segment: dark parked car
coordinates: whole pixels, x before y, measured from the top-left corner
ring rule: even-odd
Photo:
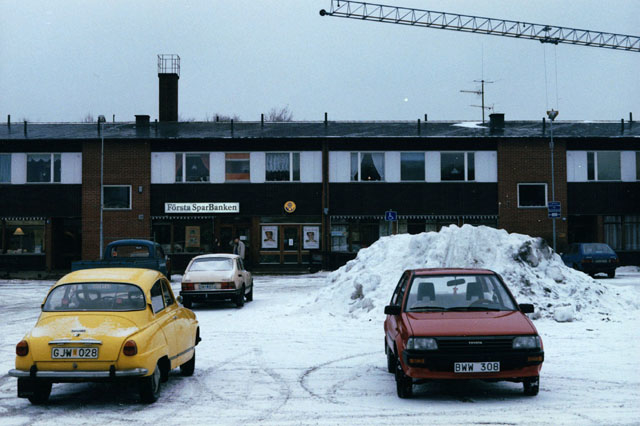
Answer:
[[[566,265],[573,268],[593,276],[598,273],[606,273],[610,279],[615,277],[615,270],[619,263],[618,257],[614,250],[609,245],[602,243],[575,243],[570,245],[566,253],[562,254],[562,259]]]
[[[162,273],[170,279],[171,277],[171,261],[159,244],[153,241],[132,239],[125,239],[112,242],[106,246],[102,260],[92,261],[78,261],[72,263],[72,271],[84,269],[125,267],[126,268],[140,268],[156,270]]]
[[[476,379],[488,381],[509,381],[523,383],[525,395],[536,395],[539,390],[539,376],[544,358],[542,341],[534,325],[525,314],[533,312],[533,304],[518,304],[499,275],[492,271],[479,269],[457,269],[444,268],[408,270],[404,272],[385,311],[387,315],[384,325],[388,371],[395,374],[397,393],[400,398],[412,397],[414,384],[435,380],[463,380]]]

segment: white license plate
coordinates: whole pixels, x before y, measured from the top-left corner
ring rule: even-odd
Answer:
[[[220,284],[200,284],[200,289],[205,290],[209,290],[220,289]]]
[[[454,365],[454,373],[483,373],[500,372],[500,362],[455,362]]]
[[[51,349],[51,359],[97,359],[99,351],[98,348],[92,347],[56,347]]]

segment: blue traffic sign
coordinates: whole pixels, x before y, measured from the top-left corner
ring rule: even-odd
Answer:
[[[560,218],[561,216],[561,203],[558,201],[549,201],[548,204],[548,217],[551,218]]]
[[[397,221],[397,212],[395,211],[390,210],[385,212],[385,220],[388,221]]]

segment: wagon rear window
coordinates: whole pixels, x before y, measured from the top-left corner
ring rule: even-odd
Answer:
[[[57,287],[48,295],[43,308],[44,311],[123,311],[144,310],[146,306],[143,292],[139,287],[130,284],[110,283],[79,283],[64,285]]]

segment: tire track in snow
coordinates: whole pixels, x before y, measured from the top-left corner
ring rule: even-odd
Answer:
[[[377,354],[379,352],[370,352],[357,354],[343,357],[322,363],[307,369],[299,378],[298,381],[301,387],[311,396],[317,399],[325,401],[334,404],[345,404],[335,399],[335,392],[337,392],[339,382],[330,389],[330,396],[324,396],[314,392],[307,382],[310,375],[333,364],[361,357]],[[335,387],[336,391],[332,393],[334,396],[331,396],[331,390]],[[342,382],[347,383],[348,379]]]

